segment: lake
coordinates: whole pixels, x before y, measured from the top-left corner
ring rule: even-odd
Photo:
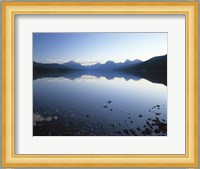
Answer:
[[[163,78],[166,80],[159,80],[161,76],[157,78],[149,75],[135,75],[122,72],[92,72],[76,71],[78,72],[64,73],[56,73],[34,74],[33,79],[33,136],[167,136],[167,90],[166,77]]]

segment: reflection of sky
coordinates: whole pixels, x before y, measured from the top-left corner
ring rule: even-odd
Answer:
[[[167,33],[33,33],[33,59],[34,61],[50,63],[54,62],[61,63],[68,61],[73,60],[80,63],[85,65],[89,65],[94,64],[98,62],[103,63],[108,60],[112,60],[116,62],[124,62],[126,59],[133,60],[135,59],[146,60],[154,56],[162,55],[167,53]]]
[[[75,112],[90,113],[92,120],[102,118],[106,118],[109,122],[121,120],[125,117],[121,112],[121,110],[135,114],[133,119],[137,119],[139,114],[143,114],[144,118],[143,121],[147,117],[152,116],[148,110],[156,105],[167,105],[167,87],[161,84],[152,83],[144,79],[136,81],[132,80],[127,81],[122,78],[117,78],[109,80],[102,78],[93,79],[93,82],[87,80],[87,78],[83,76],[74,80],[65,80],[62,78],[54,78],[59,81],[49,81],[50,78],[46,78],[38,79],[33,81],[33,89],[34,95],[33,100],[34,104],[39,108],[39,111],[45,111],[51,107],[54,109],[62,109],[66,110],[71,109],[75,111]],[[111,100],[112,104],[110,105],[113,110],[111,114],[103,107],[106,103],[107,100]],[[135,120],[133,125],[144,125],[145,122],[140,124],[136,124],[140,121]],[[166,107],[164,107],[163,115],[166,114]],[[53,112],[56,110],[52,110]]]

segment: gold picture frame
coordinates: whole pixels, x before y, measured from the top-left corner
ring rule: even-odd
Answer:
[[[198,167],[198,1],[194,2],[2,2],[2,167]],[[98,14],[165,14],[186,15],[186,154],[182,155],[132,155],[19,155],[14,153],[14,107],[15,103],[14,96],[14,87],[15,83],[14,78],[14,26],[14,17],[18,14]]]

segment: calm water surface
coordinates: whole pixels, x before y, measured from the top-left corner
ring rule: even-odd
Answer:
[[[167,86],[161,83],[153,83],[145,79],[134,77],[130,77],[126,78],[122,76],[108,76],[111,77],[97,75],[82,74],[76,77],[67,75],[37,76],[33,82],[33,135],[36,136],[119,136],[141,136],[145,135],[153,136],[158,135],[163,136],[167,136]]]

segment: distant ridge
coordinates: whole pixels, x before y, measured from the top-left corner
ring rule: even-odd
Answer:
[[[144,71],[148,70],[155,71],[167,71],[167,54],[162,56],[157,56],[150,59],[144,62],[140,62],[139,64],[135,65],[125,68],[125,69],[136,70],[140,70]]]
[[[131,61],[127,59],[125,62],[121,63],[116,63],[112,61],[108,61],[104,64],[96,63],[98,64],[88,66],[84,66],[79,63],[72,61],[67,62],[62,64],[54,63],[47,63],[49,64],[43,63],[33,62],[33,68],[34,72],[45,71],[69,71],[88,70],[109,70],[128,71],[130,72],[135,71],[167,71],[167,54],[162,56],[157,56],[150,59],[146,61],[142,62],[142,61],[138,59]]]

